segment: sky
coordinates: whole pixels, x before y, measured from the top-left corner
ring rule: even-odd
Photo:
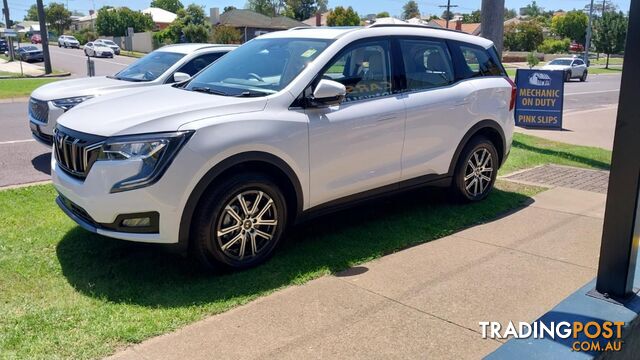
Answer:
[[[392,15],[399,16],[402,12],[402,7],[407,0],[329,0],[329,7],[342,6],[351,6],[362,16],[387,11]],[[150,0],[56,0],[67,5],[72,10],[77,10],[86,14],[92,8],[98,9],[104,5],[119,6],[126,6],[135,10],[141,10],[149,6]],[[562,10],[582,9],[590,0],[537,0],[537,4],[547,10]],[[238,8],[243,8],[247,0],[181,0],[184,5],[195,3],[203,6],[207,9],[214,7],[224,8],[226,6],[232,5]],[[34,0],[8,0],[11,18],[15,20],[22,20],[30,6],[37,2]],[[443,10],[438,5],[446,4],[446,0],[432,1],[417,0],[421,13],[430,15],[434,14],[441,15]],[[481,7],[481,0],[451,0],[452,5],[457,4],[457,8],[452,9],[453,12],[468,13]],[[529,4],[532,0],[505,0],[505,7],[518,9]],[[616,4],[624,12],[628,11],[630,0],[606,0]],[[53,1],[44,0],[45,5]]]

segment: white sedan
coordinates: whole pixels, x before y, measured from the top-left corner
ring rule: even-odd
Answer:
[[[555,70],[564,72],[564,78],[565,82],[567,82],[574,78],[578,78],[582,82],[586,81],[588,73],[588,68],[584,61],[579,58],[576,57],[572,58],[557,58],[551,61],[547,64],[542,67],[542,69],[547,70]]]
[[[109,47],[99,43],[89,42],[84,45],[84,52],[86,56],[102,57],[106,57],[113,58],[115,52]]]

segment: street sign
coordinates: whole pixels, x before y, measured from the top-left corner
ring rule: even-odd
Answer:
[[[17,32],[13,29],[5,29],[4,32],[4,36],[6,37],[10,37],[14,38],[17,37]]]
[[[563,98],[564,94],[564,73],[560,71],[529,69],[518,69],[516,75],[516,82],[517,92],[515,114],[515,120],[516,126],[529,128],[552,129],[562,129]]]

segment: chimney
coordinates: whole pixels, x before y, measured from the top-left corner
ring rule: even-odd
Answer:
[[[220,15],[219,8],[215,7],[217,8],[211,8],[210,11],[210,21],[213,26],[218,25],[220,22]]]
[[[318,27],[322,26],[322,14],[319,12],[317,12],[315,16],[316,20],[316,26]]]
[[[460,20],[456,20],[455,25],[455,30],[460,31],[462,31],[462,21],[459,19]]]

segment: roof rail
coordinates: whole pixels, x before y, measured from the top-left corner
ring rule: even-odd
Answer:
[[[442,28],[428,25],[418,24],[405,23],[405,24],[400,23],[400,24],[383,23],[379,24],[375,23],[368,26],[366,27],[368,28],[385,27],[407,27],[424,28],[444,31],[448,31],[460,33],[465,33],[461,31],[453,29]]]
[[[296,26],[298,27],[294,27],[287,30],[290,31],[299,30],[304,29],[309,29],[312,27],[310,26]]]

